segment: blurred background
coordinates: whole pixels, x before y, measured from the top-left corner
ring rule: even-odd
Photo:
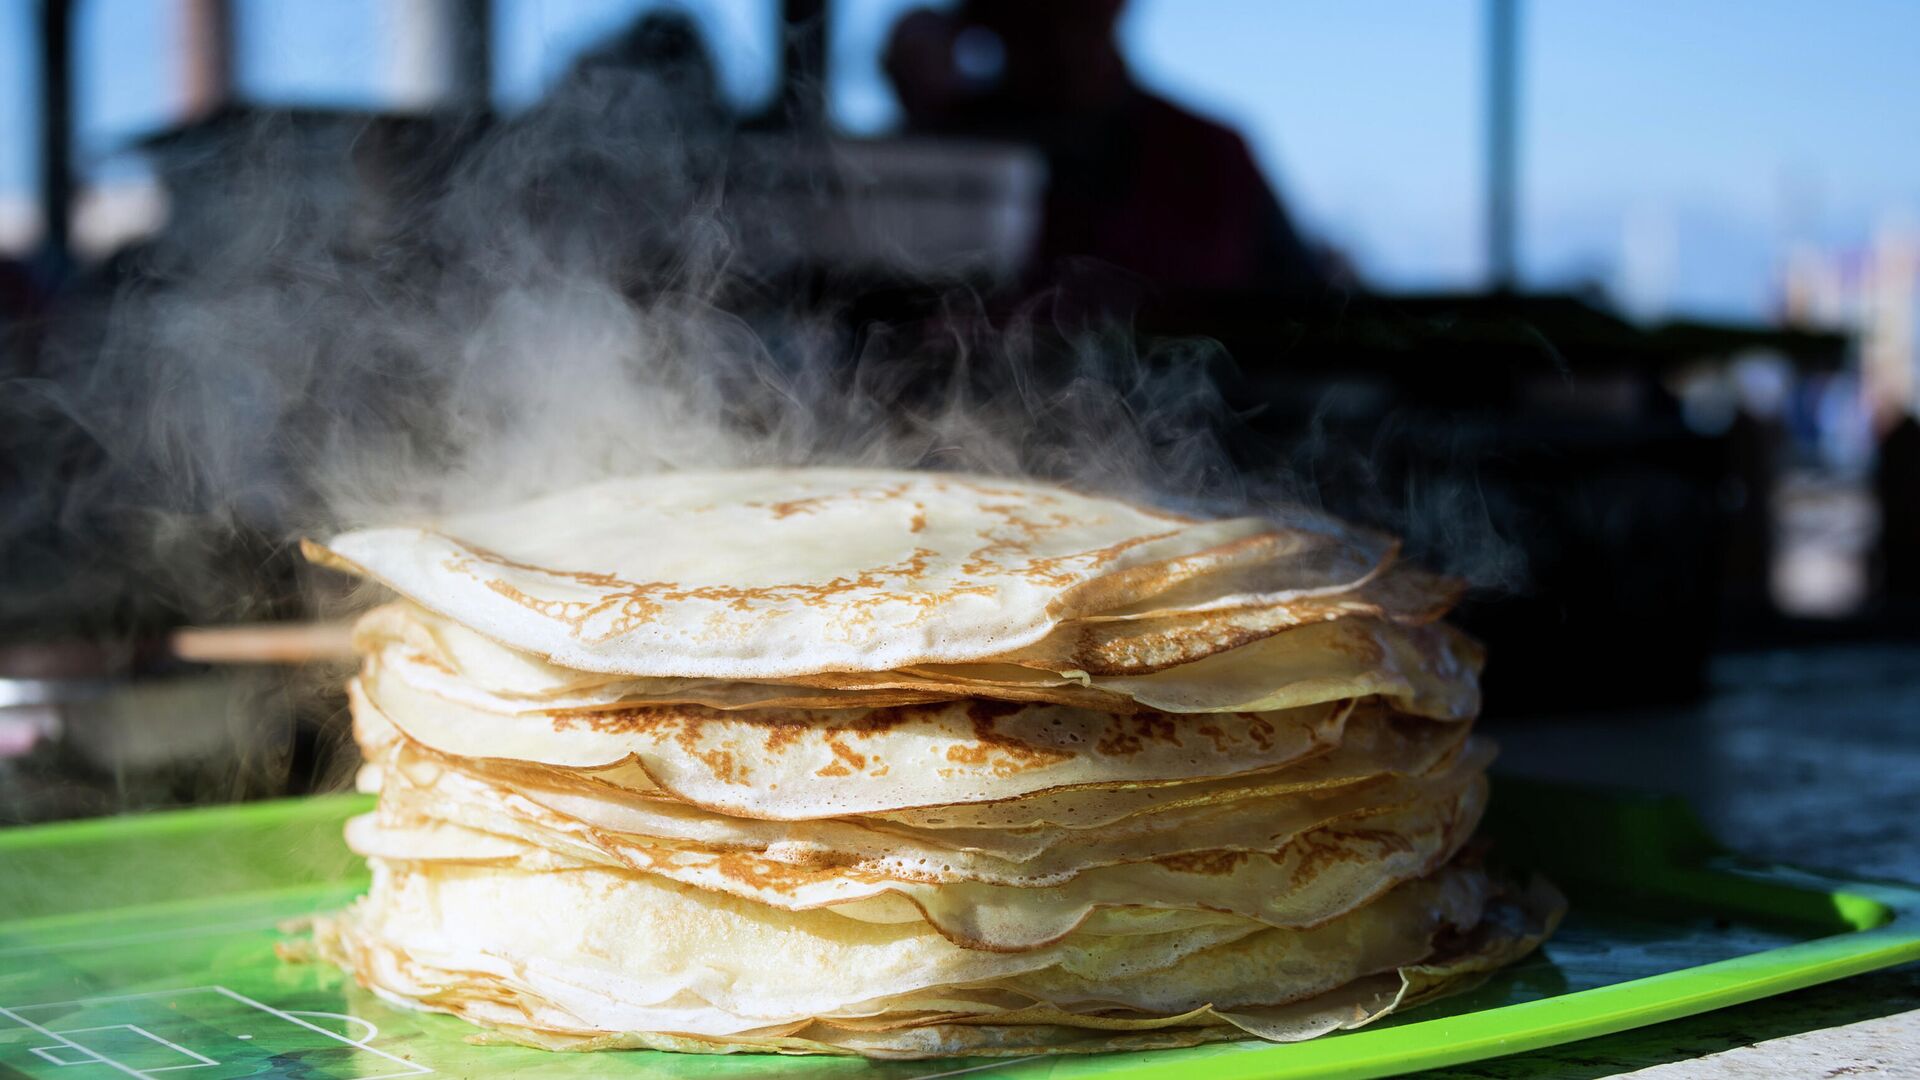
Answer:
[[[1286,473],[1313,502],[1408,535],[1413,552],[1482,584],[1462,618],[1490,644],[1489,710],[1541,726],[1622,709],[1686,708],[1793,667],[1841,688],[1901,678],[1920,651],[1920,142],[1912,138],[1920,6],[1893,0],[1811,5],[1783,0],[1358,0],[1334,5],[1256,0],[14,0],[0,5],[0,823],[312,791],[340,781],[338,635],[289,541],[315,520],[299,456],[352,424],[405,437],[409,419],[386,407],[487,313],[488,288],[549,265],[580,267],[634,303],[690,290],[740,322],[772,357],[944,356],[934,342],[993,342],[1012,325],[1034,371],[1083,355],[1090,334],[1125,354],[1202,370],[1228,468]],[[593,375],[559,349],[536,360],[543,379],[585,387]],[[509,218],[523,243],[507,249],[471,239]],[[389,314],[433,309],[398,331]]]

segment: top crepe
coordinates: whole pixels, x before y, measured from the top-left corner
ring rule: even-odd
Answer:
[[[307,548],[310,558],[370,577],[504,644],[576,670],[642,676],[765,678],[838,671],[883,671],[919,664],[969,662],[1034,645],[1063,621],[1105,613],[1150,610],[1154,596],[1177,596],[1179,611],[1255,605],[1352,588],[1380,573],[1391,546],[1250,518],[1202,521],[1034,482],[903,471],[806,469],[666,474],[609,481],[502,510],[449,517],[430,526],[359,530]]]

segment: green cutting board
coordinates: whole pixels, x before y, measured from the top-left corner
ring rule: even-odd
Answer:
[[[229,1077],[620,1076],[655,1078],[781,1076],[902,1080],[990,1070],[994,1077],[1370,1077],[1523,1051],[1649,1024],[1920,958],[1920,891],[1743,863],[1718,848],[1678,802],[1501,782],[1489,828],[1507,859],[1547,871],[1574,903],[1562,930],[1541,952],[1477,990],[1358,1031],[1282,1047],[1256,1042],[1095,1057],[888,1063],[829,1058],[705,1057],[639,1052],[576,1056],[469,1044],[463,1021],[391,1008],[326,967],[282,963],[273,950],[288,920],[342,906],[364,886],[364,873],[339,840],[341,822],[368,802],[349,795],[0,831],[0,1074],[78,1080],[124,1076],[213,1080]]]

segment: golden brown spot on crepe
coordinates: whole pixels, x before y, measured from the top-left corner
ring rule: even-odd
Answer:
[[[924,504],[915,503],[916,509],[910,521],[909,530],[913,533],[918,533],[925,530],[927,523],[927,518]]]
[[[409,651],[406,655],[406,660],[431,668],[448,675],[458,676],[459,672],[451,665],[437,655],[422,651]]]
[[[1063,514],[1054,514],[1050,521],[1043,523],[1024,516],[1019,506],[1011,504],[983,504],[980,509],[1001,518],[1004,524],[980,530],[977,535],[987,542],[970,553],[960,568],[964,574],[984,574],[996,569],[1011,569],[1019,558],[1029,555],[1033,545],[1043,532],[1072,525],[1072,519]]]
[[[1215,625],[1204,620],[1219,617],[1208,613],[1200,617],[1157,620],[1161,625],[1139,630],[1139,623],[1117,626],[1101,623],[1082,628],[1067,658],[1069,664],[1094,676],[1127,676],[1153,673],[1258,641],[1302,623],[1290,621],[1283,614],[1256,629]]]
[[[588,827],[586,831],[600,849],[610,853],[622,863],[635,870],[647,871],[671,868],[671,860],[664,857],[662,853],[644,846],[621,842],[598,829]]]
[[[842,492],[835,492],[772,503],[746,502],[745,506],[768,509],[776,519],[783,519],[796,514],[810,514],[820,507],[837,502],[867,503],[898,499],[905,494],[909,486],[906,482],[877,488],[858,487]]]
[[[1003,523],[980,531],[979,536],[987,542],[971,552],[960,569],[969,574],[986,573],[996,569],[1017,573],[1043,585],[1061,587],[1075,584],[1090,571],[1100,569],[1134,547],[1176,535],[1178,531],[1170,530],[1133,538],[1099,548],[1041,558],[1028,557],[1043,534],[1075,525],[1073,516],[1056,512],[1037,519],[1026,514],[1023,505],[991,503],[979,506],[980,511],[999,517]],[[1029,503],[1051,504],[1057,499],[1027,499]],[[1002,493],[976,487],[992,495]],[[1024,493],[1004,492],[1022,498]]]
[[[683,707],[637,707],[601,710],[583,709],[554,711],[548,714],[555,731],[583,728],[602,733],[627,733],[652,736],[656,740],[670,736],[685,753],[706,765],[714,777],[724,783],[747,784],[749,771],[728,749],[702,749],[696,721],[703,718],[711,720],[719,711],[699,706]]]
[[[908,710],[919,707],[911,705],[843,711],[852,715],[849,719],[821,722],[818,713],[810,713],[803,708],[791,710],[738,710],[725,713],[728,717],[741,723],[764,729],[764,748],[769,753],[777,753],[797,744],[810,735],[871,737],[907,722],[911,715]],[[842,749],[860,759],[863,767],[866,757],[830,740],[837,755]],[[824,773],[821,775],[845,775],[840,773]]]
[[[721,604],[742,616],[770,618],[769,605],[793,604],[838,610],[842,626],[870,623],[876,608],[906,604],[920,609],[920,617],[958,597],[968,595],[994,596],[998,590],[988,585],[956,585],[933,591],[902,589],[898,584],[923,578],[936,551],[920,547],[899,562],[836,577],[828,581],[754,586],[685,586],[667,582],[630,582],[604,572],[553,569],[528,564],[450,537],[442,538],[472,554],[443,561],[443,569],[469,577],[511,602],[569,626],[574,637],[595,642],[615,637],[657,620],[666,604],[699,601]],[[533,575],[559,579],[603,591],[600,599],[566,601],[535,597],[503,579],[484,577],[475,562],[485,560]],[[604,627],[587,633],[589,620],[606,619]]]
[[[1413,851],[1414,845],[1408,837],[1390,830],[1343,826],[1337,829],[1316,830],[1301,835],[1288,845],[1288,853],[1297,856],[1289,877],[1289,885],[1296,888],[1334,866],[1355,861],[1381,861],[1391,854]]]
[[[1224,876],[1230,874],[1249,858],[1249,853],[1238,851],[1202,851],[1162,857],[1153,861],[1177,872],[1214,876]]]
[[[940,707],[904,706],[866,710],[845,710],[847,719],[821,722],[819,713],[803,709],[723,710],[697,705],[558,710],[549,713],[555,731],[582,728],[604,733],[626,733],[672,739],[686,754],[704,763],[716,779],[729,784],[749,784],[750,767],[727,749],[702,749],[700,727],[721,724],[762,732],[761,743],[768,754],[778,753],[818,737],[835,757],[815,773],[824,777],[844,777],[874,767],[873,776],[887,775],[885,763],[846,744],[840,737],[868,738],[898,726],[919,715],[937,712]]]
[[[1045,491],[1023,490],[965,481],[955,480],[952,485],[978,493],[1000,498],[1012,498],[1026,501],[1041,505],[1053,505],[1059,502],[1058,497]],[[945,488],[944,482],[940,487]]]
[[[823,499],[815,497],[787,501],[766,506],[776,519],[783,519],[798,513],[810,513]]]
[[[716,857],[712,865],[723,876],[755,886],[782,891],[792,891],[802,886],[839,877],[832,866],[814,868],[772,861],[747,855],[726,854]]]
[[[835,723],[829,726],[832,731],[849,733],[862,738],[870,737],[892,729],[917,716],[939,711],[919,706],[903,706],[866,710],[853,720]]]
[[[553,710],[547,714],[556,732],[583,728],[599,733],[631,732],[637,734],[655,734],[666,728],[683,727],[684,710],[662,708],[631,707],[615,709],[579,709]]]
[[[1198,733],[1210,739],[1216,753],[1226,753],[1234,741],[1232,737],[1215,723],[1207,722],[1200,725],[1197,729]]]
[[[967,709],[975,740],[971,745],[955,745],[948,748],[944,757],[951,762],[976,768],[987,767],[997,777],[1005,778],[1027,770],[1046,767],[1072,759],[1072,753],[1038,747],[1000,732],[995,725],[1000,717],[1020,710],[1018,705],[980,700],[970,702]]]
[[[1272,722],[1257,714],[1239,713],[1235,714],[1248,721],[1247,735],[1263,753],[1272,748],[1277,728]]]
[[[807,725],[797,722],[779,724],[768,724],[763,748],[771,755],[777,753],[799,741]]]
[[[837,740],[828,738],[827,745],[837,758],[845,762],[854,770],[862,770],[866,767],[867,757],[853,750]]]
[[[883,872],[861,865],[850,857],[826,851],[811,851],[791,861],[770,859],[752,852],[724,853],[716,856],[707,864],[726,877],[755,886],[792,894],[798,887],[821,882],[871,882],[890,879],[933,883],[941,880],[938,876],[904,867],[893,867]]]
[[[655,618],[661,609],[660,605],[635,596],[615,598],[596,603],[581,601],[566,601],[536,598],[500,579],[481,579],[472,569],[471,563],[449,560],[445,565],[448,570],[473,577],[491,591],[531,611],[578,628],[588,618],[617,607],[621,613],[622,624],[630,628]]]
[[[1022,572],[1028,576],[1044,584],[1062,586],[1071,584],[1086,571],[1101,569],[1132,548],[1151,543],[1177,535],[1174,530],[1131,538],[1099,548],[1081,552],[1032,560]],[[1070,563],[1078,564],[1081,575],[1060,568]]]
[[[748,783],[746,767],[737,766],[731,753],[724,750],[697,751],[689,749],[689,753],[707,765],[714,777],[724,783],[744,785]]]
[[[1130,715],[1116,715],[1109,718],[1105,733],[1095,746],[1101,753],[1111,756],[1131,756],[1139,753],[1151,742],[1184,745],[1179,737],[1177,720],[1167,714],[1150,710],[1143,710]]]
[[[827,738],[826,745],[837,759],[816,771],[816,775],[827,777],[841,777],[851,775],[864,770],[868,760],[866,756],[859,753],[834,738]]]
[[[981,573],[999,569],[1020,574],[1038,583],[1051,586],[1070,586],[1082,579],[1088,571],[1100,569],[1131,548],[1176,535],[1176,530],[1136,537],[1103,547],[1041,558],[1029,558],[1021,565],[1019,557],[1030,555],[1033,547],[1044,533],[1072,526],[1076,521],[1067,514],[1053,513],[1040,520],[1025,516],[1017,505],[987,504],[980,507],[983,511],[1000,517],[1004,524],[983,530],[978,535],[988,542],[971,552],[961,568],[966,573]]]

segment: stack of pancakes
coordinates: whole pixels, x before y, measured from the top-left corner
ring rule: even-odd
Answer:
[[[320,949],[390,1001],[458,1014],[521,1042],[547,1047],[847,1053],[900,1057],[1146,1048],[1252,1036],[1288,1041],[1357,1025],[1475,978],[1537,945],[1558,913],[1553,896],[1499,887],[1467,844],[1487,798],[1489,747],[1470,737],[1481,655],[1472,641],[1440,621],[1459,588],[1394,560],[1394,544],[1333,525],[1284,526],[1258,518],[1200,520],[1031,482],[878,470],[772,470],[635,477],[421,528],[363,530],[308,549],[311,557],[388,585],[404,599],[367,614],[355,633],[364,661],[350,698],[377,810],[351,823],[348,841],[373,864],[370,895],[318,929]]]

